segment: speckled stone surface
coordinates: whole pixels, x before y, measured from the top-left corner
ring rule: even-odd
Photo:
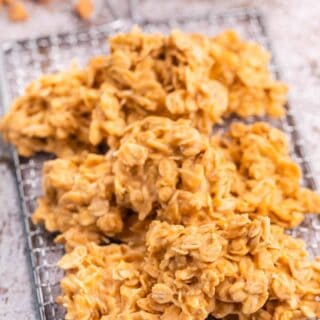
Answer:
[[[282,78],[290,85],[290,99],[298,120],[298,124],[305,141],[305,147],[314,169],[314,175],[320,183],[320,169],[320,58],[320,0],[267,0],[223,0],[170,0],[162,0],[159,11],[159,1],[140,1],[139,13],[143,16],[155,19],[159,19],[176,14],[187,16],[191,13],[200,15],[210,10],[222,11],[235,7],[257,7],[262,9],[266,18],[268,32],[271,37],[277,60],[282,72]],[[8,147],[0,140],[0,201],[1,205],[0,220],[0,319],[11,320],[27,320],[36,318],[32,288],[32,281],[26,251],[26,246],[20,214],[19,204],[14,175]],[[86,26],[80,22],[68,11],[63,10],[70,6],[70,2],[65,0],[58,0],[45,9],[28,2],[33,17],[27,23],[15,24],[9,23],[4,13],[0,11],[0,40],[15,39],[55,32],[70,30]],[[111,0],[116,15],[128,15],[127,2],[119,0]],[[108,20],[112,19],[112,15],[105,10],[98,9],[95,14],[97,19]],[[98,3],[100,9],[103,4],[102,0]]]

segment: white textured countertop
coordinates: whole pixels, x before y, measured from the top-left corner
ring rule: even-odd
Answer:
[[[233,7],[258,7],[265,13],[268,32],[271,37],[277,60],[282,72],[282,77],[290,86],[290,100],[296,114],[299,126],[304,138],[307,154],[313,164],[315,177],[320,177],[320,52],[320,0],[266,0],[207,0],[203,1],[181,0],[163,0],[159,9],[159,1],[141,1],[140,13],[150,18],[156,18],[171,15],[177,12],[181,15],[200,14],[209,10],[223,11]],[[20,215],[20,211],[13,170],[7,146],[0,142],[0,201],[1,205],[0,220],[0,319],[11,320],[24,320],[35,319],[32,283],[26,252],[26,245]],[[0,40],[15,39],[55,32],[70,30],[82,25],[72,13],[64,11],[63,8],[70,7],[70,1],[62,0],[53,0],[47,9],[28,3],[33,18],[24,23],[13,24],[8,21],[3,11],[0,12]],[[108,22],[112,17],[106,9],[102,9],[104,0],[99,0],[95,18]],[[128,10],[125,1],[110,0],[117,15],[128,15]]]

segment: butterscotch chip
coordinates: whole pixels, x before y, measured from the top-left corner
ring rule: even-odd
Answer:
[[[1,0],[2,4],[9,5],[14,3],[15,2],[17,1],[15,0],[2,0],[2,2]]]
[[[29,16],[24,4],[22,2],[18,1],[14,1],[9,3],[9,7],[8,11],[9,17],[12,21],[22,21],[27,19],[28,17]]]
[[[92,17],[94,8],[93,1],[94,0],[77,0],[75,6],[75,10],[79,16],[83,19],[88,20]]]

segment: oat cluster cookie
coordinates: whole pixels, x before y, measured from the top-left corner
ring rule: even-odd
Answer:
[[[302,175],[300,167],[292,159],[289,154],[289,144],[287,140],[287,136],[280,130],[272,127],[265,123],[258,122],[252,125],[245,125],[241,123],[236,123],[232,124],[227,134],[219,139],[212,138],[225,150],[229,160],[236,165],[237,171],[234,183],[231,192],[234,197],[234,211],[241,213],[252,213],[269,216],[272,222],[286,228],[290,228],[295,227],[301,223],[304,218],[304,213],[311,212],[318,212],[320,205],[320,196],[308,189],[300,186]]]
[[[147,233],[145,245],[138,248],[130,248],[125,245],[98,246],[93,243],[79,246],[62,258],[59,264],[68,274],[60,283],[64,294],[58,299],[67,309],[66,319],[146,319],[151,320],[190,319],[206,319],[209,314],[219,319],[232,315],[239,319],[271,320],[276,319],[311,319],[319,315],[320,309],[317,297],[320,293],[320,260],[309,261],[303,242],[286,235],[281,227],[270,224],[270,220],[264,216],[252,220],[246,215],[232,215],[210,224],[186,227],[153,220]]]
[[[284,115],[287,89],[284,84],[274,79],[268,68],[269,54],[257,44],[245,42],[232,31],[227,31],[213,38],[196,34],[186,34],[175,30],[168,36],[157,34],[147,35],[135,29],[129,33],[116,35],[109,40],[110,54],[91,59],[86,67],[80,69],[75,67],[57,74],[45,75],[28,86],[24,94],[14,102],[11,110],[1,122],[0,127],[5,139],[16,145],[21,155],[29,156],[38,151],[45,151],[64,156],[86,150],[94,151],[98,145],[105,144],[112,148],[116,148],[127,126],[148,116],[162,116],[174,120],[189,119],[194,127],[206,135],[211,131],[212,125],[220,122],[230,114],[236,114],[242,117],[267,114],[277,117]]]
[[[38,206],[32,218],[34,223],[44,223],[46,229],[52,232],[58,231],[62,234],[57,237],[57,241],[64,243],[69,247],[71,247],[91,241],[98,243],[103,241],[105,237],[111,237],[123,230],[123,220],[125,216],[125,211],[117,206],[114,199],[114,178],[112,174],[112,159],[109,154],[105,156],[94,154],[83,154],[82,156],[65,159],[56,159],[45,163],[43,172],[44,176],[43,180],[44,196],[38,200]]]
[[[1,129],[7,139],[16,145],[21,155],[28,156],[40,150],[55,153],[59,158],[46,162],[43,171],[43,194],[32,217],[34,224],[42,223],[48,231],[58,233],[56,241],[65,245],[66,253],[58,265],[66,271],[61,284],[62,292],[57,302],[66,307],[66,320],[204,320],[210,315],[218,319],[261,320],[299,320],[320,317],[320,260],[309,258],[303,242],[286,234],[286,229],[298,226],[306,213],[320,213],[320,195],[301,186],[301,170],[291,157],[287,137],[282,131],[262,122],[247,124],[234,121],[226,131],[211,133],[212,126],[235,114],[241,117],[264,115],[279,117],[285,113],[286,86],[273,79],[268,69],[269,54],[258,45],[243,41],[231,30],[212,38],[200,35],[190,35],[175,31],[168,35],[148,35],[134,29],[131,33],[117,35],[110,40],[110,54],[92,59],[84,69],[74,68],[66,72],[45,76],[31,84],[24,95],[15,101],[11,110],[1,122]],[[101,153],[101,147],[107,147],[107,151]]]

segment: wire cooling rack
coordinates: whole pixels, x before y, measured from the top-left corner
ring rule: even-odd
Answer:
[[[28,82],[42,73],[53,72],[68,66],[71,59],[76,58],[80,64],[84,64],[90,56],[107,52],[106,38],[115,33],[122,31],[128,31],[132,25],[131,20],[118,20],[109,24],[91,28],[83,32],[69,33],[15,42],[7,42],[3,44],[0,65],[3,78],[1,83],[4,105],[8,108],[13,98],[22,93],[25,86]],[[17,178],[21,201],[22,213],[25,229],[38,304],[39,316],[41,320],[61,320],[65,317],[63,308],[54,302],[59,292],[59,281],[63,275],[61,270],[55,265],[63,253],[63,248],[53,243],[54,235],[48,233],[40,226],[34,226],[29,218],[36,207],[36,199],[41,193],[41,171],[43,162],[51,157],[42,153],[29,159],[19,157],[14,151],[14,158]],[[210,14],[204,17],[155,22],[144,20],[139,20],[139,24],[148,32],[159,31],[167,33],[173,28],[178,28],[187,31],[195,31],[207,34],[214,34],[227,28],[234,28],[245,38],[256,41],[270,49],[270,45],[266,34],[262,15],[255,9],[240,9],[221,14]],[[302,184],[312,189],[316,189],[315,181],[312,177],[308,161],[304,153],[302,141],[296,129],[295,121],[289,104],[288,113],[284,119],[272,123],[287,132],[291,139],[292,155],[302,168],[303,174]],[[313,215],[308,215],[300,227],[291,232],[294,236],[303,238],[311,255],[320,255],[320,221]],[[271,69],[278,75],[274,62],[272,62]]]

